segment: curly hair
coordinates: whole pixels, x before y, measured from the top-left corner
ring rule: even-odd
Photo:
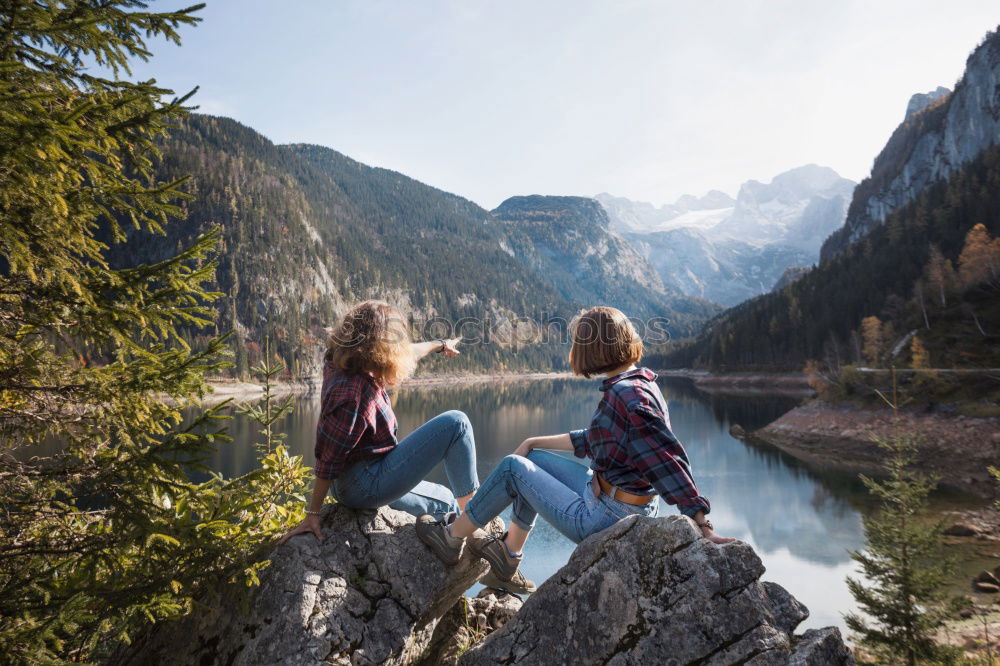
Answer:
[[[404,319],[397,309],[383,301],[367,300],[353,307],[343,318],[329,338],[325,360],[347,376],[368,373],[382,386],[396,386],[408,377],[414,370],[415,362],[410,345],[410,339]]]

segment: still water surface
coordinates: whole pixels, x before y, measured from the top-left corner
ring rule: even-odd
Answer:
[[[676,434],[686,446],[700,491],[713,502],[712,520],[720,534],[736,537],[753,545],[768,568],[764,579],[779,582],[810,609],[812,615],[800,628],[837,625],[843,628],[842,613],[854,607],[843,578],[854,569],[847,552],[864,544],[860,511],[867,500],[863,489],[853,476],[811,469],[776,450],[746,444],[728,435],[730,425],[736,422],[748,429],[761,427],[796,405],[798,399],[781,397],[735,397],[707,396],[683,380],[660,380]],[[401,438],[439,412],[457,408],[467,413],[475,429],[480,479],[484,479],[497,463],[524,439],[533,435],[558,433],[587,426],[600,397],[596,380],[565,379],[402,389],[393,398]],[[575,545],[540,519],[525,550],[524,573],[539,584],[565,563]],[[319,400],[314,396],[298,399],[295,412],[281,425],[289,448],[311,465]],[[239,416],[229,429],[237,444],[221,448],[213,467],[228,475],[248,471],[254,464],[252,423]],[[430,480],[448,483],[440,467]],[[661,504],[661,515],[671,515],[676,509]]]

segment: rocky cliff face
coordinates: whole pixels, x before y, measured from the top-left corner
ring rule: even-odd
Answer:
[[[810,269],[803,266],[791,266],[786,269],[775,283],[771,291],[779,291],[785,287],[795,282],[806,274]]]
[[[951,90],[942,86],[938,86],[935,90],[924,93],[917,93],[911,96],[908,102],[904,119],[905,120],[914,114],[919,112],[941,99],[951,94]]]
[[[542,585],[513,619],[465,654],[458,662],[463,666],[495,664],[614,664],[618,666],[649,664],[725,664],[842,666],[855,663],[835,628],[812,630],[798,637],[792,633],[809,611],[777,584],[759,581],[765,567],[750,547],[742,542],[719,547],[700,538],[690,520],[676,516],[658,519],[631,517],[581,543],[567,564]]]
[[[894,210],[911,201],[931,184],[949,176],[1000,140],[1000,30],[990,33],[968,58],[965,72],[952,94],[942,94],[942,88],[928,95],[912,97],[906,117],[876,159],[870,176],[857,187],[843,228],[832,235],[822,248],[821,259],[826,261],[841,253],[847,246],[865,236]]]

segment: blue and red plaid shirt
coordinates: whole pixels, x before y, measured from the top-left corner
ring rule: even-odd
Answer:
[[[328,363],[324,366],[324,376],[315,450],[315,473],[318,478],[330,480],[336,479],[348,464],[359,460],[377,457],[390,451],[397,445],[397,422],[387,393],[369,374],[345,375]]]
[[[659,493],[668,504],[676,504],[683,514],[692,516],[700,510],[708,514],[711,507],[708,499],[700,495],[693,479],[686,451],[671,430],[666,401],[655,381],[657,375],[645,368],[638,368],[604,380],[600,389],[604,394],[589,428],[570,432],[575,456],[592,458],[591,468],[609,483],[626,492],[641,495]]]

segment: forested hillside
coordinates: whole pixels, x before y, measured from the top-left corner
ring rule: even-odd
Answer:
[[[415,336],[435,337],[447,334],[447,322],[464,322],[460,332],[469,342],[461,356],[448,362],[447,369],[548,369],[565,367],[566,348],[556,338],[544,343],[546,321],[568,319],[578,307],[604,301],[628,309],[637,302],[622,291],[615,293],[582,289],[569,294],[553,283],[541,264],[524,259],[537,254],[528,235],[469,201],[388,170],[368,167],[328,148],[309,145],[279,146],[232,119],[192,114],[165,140],[156,178],[165,182],[190,174],[184,189],[195,197],[185,204],[186,219],[170,225],[166,236],[133,231],[126,250],[111,249],[111,259],[117,267],[160,261],[215,224],[222,230],[216,288],[222,294],[214,331],[188,330],[184,334],[196,345],[208,335],[232,329],[237,372],[241,374],[259,357],[266,337],[295,374],[314,372],[326,332],[350,303],[365,298],[385,298],[411,316]],[[683,300],[669,300],[660,288],[655,297],[636,296],[644,305],[641,315],[677,319],[688,336],[715,310]],[[511,254],[509,243],[516,240],[526,251],[519,259]]]

